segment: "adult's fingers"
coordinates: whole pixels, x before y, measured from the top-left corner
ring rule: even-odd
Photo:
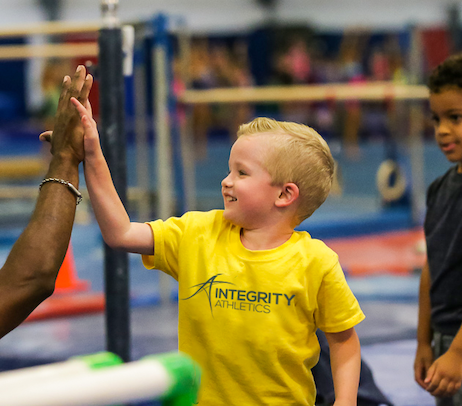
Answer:
[[[93,77],[91,74],[87,74],[86,76],[81,90],[78,99],[80,101],[85,105],[88,99],[90,91],[92,87],[93,81]]]
[[[84,65],[79,65],[76,69],[72,81],[71,86],[68,92],[68,97],[67,102],[69,102],[70,97],[77,97],[79,96],[85,81],[85,74],[86,70]]]
[[[66,75],[65,77],[64,75],[62,86],[60,95],[58,103],[58,111],[60,108],[67,98],[69,89],[70,89],[71,85],[71,80],[70,76]]]
[[[83,65],[79,65],[75,71],[73,79],[68,75],[64,76],[60,97],[58,103],[58,113],[68,107],[70,102],[70,97],[79,95],[85,81],[85,68]]]

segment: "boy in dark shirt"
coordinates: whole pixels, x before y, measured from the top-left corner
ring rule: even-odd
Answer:
[[[462,380],[462,333],[460,328],[462,323],[462,55],[457,55],[447,59],[434,70],[429,78],[430,102],[435,131],[435,139],[448,161],[455,164],[441,177],[435,180],[430,186],[427,193],[427,212],[424,226],[427,248],[427,261],[422,271],[419,298],[419,312],[417,338],[417,348],[414,368],[415,378],[419,385],[436,397],[436,405],[441,406],[462,406],[462,393],[460,389]]]

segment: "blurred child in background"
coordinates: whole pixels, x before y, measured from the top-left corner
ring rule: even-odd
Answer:
[[[462,323],[462,132],[462,54],[449,58],[435,69],[429,78],[430,104],[434,125],[436,142],[449,162],[454,164],[445,174],[434,181],[430,186],[427,193],[427,210],[424,227],[427,247],[427,261],[422,271],[420,284],[417,347],[414,369],[415,378],[419,385],[436,397],[436,405],[441,406],[462,406],[462,394],[460,389],[462,381],[462,333],[460,328]]]

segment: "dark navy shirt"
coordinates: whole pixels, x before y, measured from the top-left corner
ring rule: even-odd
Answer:
[[[457,167],[452,167],[446,174],[436,180],[430,185],[427,195],[427,210],[424,227],[427,246],[427,252],[431,281],[430,295],[431,305],[431,320],[433,329],[444,334],[456,335],[462,323],[462,174],[457,173]]]

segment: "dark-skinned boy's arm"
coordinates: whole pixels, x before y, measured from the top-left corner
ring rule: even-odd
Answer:
[[[428,262],[426,262],[421,272],[419,292],[419,308],[417,334],[417,347],[414,365],[414,373],[416,382],[423,388],[426,389],[428,385],[424,382],[428,371],[433,361],[433,352],[431,347],[432,337],[433,334],[430,322],[431,311],[430,296],[430,288],[431,282]]]

